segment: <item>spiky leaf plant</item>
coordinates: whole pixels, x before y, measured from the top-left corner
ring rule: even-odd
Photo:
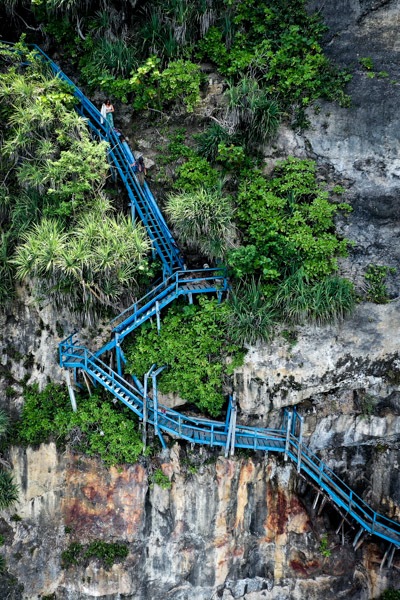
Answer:
[[[228,249],[234,246],[236,237],[236,231],[233,218],[234,210],[230,199],[219,192],[207,190],[201,188],[196,191],[170,195],[167,200],[166,211],[174,227],[181,242],[196,248],[211,259],[223,257]]]
[[[277,311],[270,300],[266,299],[259,281],[257,282],[254,278],[249,281],[241,281],[230,293],[228,303],[229,307],[228,328],[230,337],[234,343],[241,345],[247,344],[254,345],[257,341],[266,342],[270,340],[273,334],[273,328],[276,322]]]

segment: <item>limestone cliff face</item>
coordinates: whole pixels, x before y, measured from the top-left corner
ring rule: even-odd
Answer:
[[[400,348],[396,332],[400,327],[400,302],[396,300],[386,305],[376,305],[368,303],[358,306],[353,316],[341,323],[327,327],[306,327],[297,329],[294,339],[288,341],[280,335],[267,347],[250,347],[244,365],[235,371],[235,388],[243,415],[250,419],[253,414],[264,419],[274,417],[274,413],[284,406],[300,404],[308,401],[308,409],[319,394],[334,394],[348,390],[362,394],[367,390],[375,399],[388,397],[398,391],[400,375]]]
[[[330,557],[324,556],[320,549],[324,520],[306,508],[305,495],[300,500],[298,493],[305,486],[296,486],[297,478],[289,464],[278,463],[274,457],[260,456],[230,459],[208,455],[188,455],[200,465],[188,475],[182,464],[182,448],[176,444],[160,466],[171,481],[171,489],[163,489],[150,483],[151,464],[140,464],[120,469],[106,469],[96,461],[57,452],[53,444],[34,450],[13,450],[12,458],[22,493],[17,511],[21,521],[5,520],[0,527],[7,540],[7,558],[10,570],[25,588],[20,597],[31,600],[55,593],[56,599],[79,600],[89,598],[151,600],[165,598],[203,600],[214,598],[278,599],[369,598],[372,591],[387,583],[383,573],[377,580],[379,551],[371,545],[366,552],[355,555],[346,542],[342,547],[334,535],[329,538]],[[61,554],[74,540],[84,544],[95,540],[125,542],[130,550],[126,560],[107,569],[95,558],[81,565],[61,568]]]
[[[351,545],[355,533],[347,526],[344,541],[334,533],[338,525],[337,513],[327,505],[319,516],[312,509],[314,491],[306,481],[299,481],[291,466],[272,456],[257,455],[227,459],[176,445],[169,455],[120,469],[105,469],[99,462],[61,452],[51,445],[34,450],[13,449],[11,459],[21,490],[20,504],[0,521],[0,532],[6,541],[0,552],[6,557],[10,574],[0,576],[0,590],[8,600],[33,600],[45,596],[60,600],[164,600],[233,600],[322,600],[367,600],[375,597],[389,585],[399,587],[399,552],[395,556],[395,570],[378,570],[385,548],[371,540],[354,554]],[[400,417],[399,294],[400,287],[399,158],[399,46],[400,0],[311,0],[309,8],[321,10],[331,30],[326,39],[327,51],[355,74],[348,90],[352,97],[351,109],[325,103],[309,112],[310,128],[301,134],[282,128],[273,147],[265,149],[266,170],[286,154],[315,158],[321,170],[346,187],[353,212],[337,226],[356,246],[341,267],[362,288],[363,272],[369,262],[398,268],[388,281],[392,302],[383,306],[360,304],[352,318],[326,328],[299,327],[288,342],[285,332],[267,347],[250,347],[244,366],[236,371],[234,382],[242,422],[272,426],[280,423],[282,407],[296,405],[304,418],[307,443],[372,506],[393,518],[400,519],[399,450]],[[12,412],[19,409],[23,381],[62,380],[57,363],[57,345],[62,337],[83,326],[68,314],[54,314],[49,306],[37,308],[22,289],[17,304],[1,317],[0,402]],[[63,570],[60,555],[74,540],[86,545],[95,540],[125,542],[129,547],[128,559],[107,569],[95,558]],[[160,465],[172,482],[170,490],[151,485],[151,472]],[[108,333],[97,326],[83,333],[83,340],[94,349]],[[376,75],[368,78],[358,59],[371,57]],[[323,556],[320,539],[327,531],[330,556]],[[196,467],[189,470],[187,460]],[[8,393],[11,386],[17,394]]]

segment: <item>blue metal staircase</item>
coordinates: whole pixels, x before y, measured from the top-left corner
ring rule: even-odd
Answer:
[[[62,70],[36,45],[32,45],[42,59],[48,64],[55,75],[70,86],[71,91],[79,103],[76,107],[77,112],[86,120],[88,125],[98,139],[106,141],[109,145],[108,152],[109,161],[120,177],[125,186],[131,203],[132,218],[133,222],[137,214],[143,223],[152,242],[154,250],[162,262],[164,276],[169,276],[177,269],[184,269],[184,263],[183,258],[148,185],[141,186],[136,176],[128,155],[129,146],[120,139],[120,135],[105,121],[99,111],[86,97],[82,92]]]
[[[193,295],[208,293],[217,293],[219,301],[228,288],[226,269],[217,267],[197,270],[189,270],[177,271],[157,286],[111,321],[114,326],[112,330],[114,336],[112,340],[95,353],[99,356],[118,347],[125,337],[150,318],[156,317],[159,330],[160,327],[160,311],[180,296],[187,296],[191,304]]]
[[[113,320],[113,339],[94,354],[85,347],[79,345],[73,334],[59,344],[59,359],[61,368],[73,370],[76,380],[78,372],[83,372],[92,383],[102,386],[137,415],[139,419],[152,425],[165,447],[164,433],[175,439],[183,439],[192,443],[224,448],[226,456],[234,453],[235,448],[243,448],[280,453],[293,462],[299,474],[304,474],[319,490],[317,500],[321,493],[333,503],[342,516],[342,523],[351,519],[360,527],[353,544],[356,549],[368,535],[374,535],[390,544],[380,566],[386,562],[390,568],[395,550],[400,548],[400,524],[376,512],[357,495],[314,454],[303,444],[302,419],[295,410],[286,412],[281,429],[268,429],[242,426],[236,424],[236,407],[230,403],[226,422],[189,417],[158,404],[157,393],[151,398],[137,378],[133,378],[134,384],[130,383],[123,377],[120,362],[124,358],[119,344],[126,336],[148,319],[155,316],[159,326],[160,310],[179,296],[188,296],[190,303],[194,294],[205,293],[217,293],[218,297],[227,289],[226,273],[220,268],[191,271],[184,270],[183,260],[165,221],[147,184],[141,187],[130,165],[132,158],[115,132],[104,123],[100,113],[75,85],[39,47],[34,46],[39,54],[48,62],[53,72],[61,79],[68,83],[79,102],[77,110],[85,119],[98,138],[109,143],[109,159],[125,185],[130,198],[133,218],[138,215],[145,225],[154,247],[163,264],[164,280],[140,300]],[[117,373],[99,357],[114,348],[117,355],[118,369]]]
[[[224,448],[226,455],[238,448],[280,453],[293,462],[299,474],[305,474],[317,487],[337,508],[344,519],[354,521],[360,526],[354,542],[356,548],[367,535],[374,535],[391,544],[385,556],[393,556],[394,550],[400,548],[400,524],[376,512],[356,494],[313,453],[303,444],[302,429],[302,420],[296,411],[285,411],[284,423],[280,429],[266,429],[237,425],[235,419],[231,418],[225,422],[189,417],[159,404],[145,393],[142,386],[128,383],[124,378],[114,371],[97,356],[78,344],[72,334],[59,345],[60,365],[65,368],[84,371],[92,381],[102,386],[143,420],[146,412],[147,422],[153,425],[158,435],[167,434],[174,439],[183,439],[193,443]]]

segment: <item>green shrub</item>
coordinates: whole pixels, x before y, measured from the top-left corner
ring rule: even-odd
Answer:
[[[152,481],[153,485],[157,485],[163,489],[169,489],[173,486],[170,480],[167,475],[165,475],[161,469],[156,469],[152,476]]]
[[[227,91],[228,105],[231,112],[231,118],[235,125],[238,136],[245,141],[247,147],[254,148],[272,139],[276,135],[280,120],[280,109],[278,104],[274,99],[269,96],[268,90],[261,88],[257,80],[251,77],[243,77],[237,85],[230,86]]]
[[[89,314],[120,299],[128,290],[132,291],[139,276],[145,275],[148,270],[147,254],[150,248],[144,227],[140,224],[133,226],[130,218],[120,215],[112,216],[109,201],[100,198],[97,204],[97,209],[80,216],[75,226],[73,236],[63,228],[61,223],[53,219],[44,219],[21,236],[22,242],[18,247],[13,262],[17,270],[17,277],[21,279],[30,278],[34,283],[34,290],[37,296],[52,299],[56,306],[68,306],[72,310]]]
[[[231,290],[228,302],[229,308],[229,315],[228,319],[229,335],[233,342],[239,345],[248,344],[254,344],[259,340],[263,342],[267,342],[271,339],[273,332],[273,328],[276,322],[276,310],[271,301],[265,297],[260,283],[253,279],[249,282],[242,282],[235,288]]]
[[[234,244],[236,232],[233,219],[234,213],[233,207],[230,199],[220,193],[208,191],[204,189],[200,189],[190,192],[170,195],[167,200],[165,210],[171,221],[177,234],[178,239],[189,246],[197,248],[203,254],[212,259],[224,256],[228,248]]]
[[[239,347],[228,341],[229,329],[227,324],[228,308],[226,303],[218,304],[216,300],[200,298],[199,305],[189,305],[182,308],[174,305],[163,318],[160,334],[154,325],[140,330],[135,336],[135,340],[127,347],[126,354],[128,360],[127,371],[141,377],[147,372],[152,364],[165,365],[169,367],[162,372],[159,378],[159,390],[163,393],[175,392],[182,398],[197,405],[201,409],[216,417],[220,412],[224,403],[223,385],[225,380],[242,361],[243,357]]]
[[[374,69],[374,65],[373,60],[369,57],[363,57],[359,59],[359,62],[363,68],[364,67],[367,71],[371,71]]]
[[[72,542],[66,550],[62,552],[61,557],[62,568],[67,568],[74,565],[78,565],[80,557],[82,552],[83,546],[77,542]]]
[[[90,456],[98,456],[108,465],[135,462],[142,451],[142,445],[140,436],[136,426],[136,420],[131,411],[121,405],[115,406],[105,398],[95,395],[86,398],[82,396],[77,399],[78,409],[76,413],[72,412],[67,390],[63,387],[50,384],[40,393],[36,385],[27,388],[24,395],[25,400],[20,421],[18,425],[18,441],[23,444],[29,444],[36,445],[54,440],[59,444],[69,442],[74,449]]]
[[[84,558],[88,559],[93,558],[97,558],[103,562],[108,569],[118,560],[124,560],[128,556],[129,552],[128,548],[125,544],[117,543],[109,543],[98,540],[89,544],[84,554]]]
[[[71,566],[77,566],[86,565],[88,560],[91,558],[97,558],[103,563],[106,568],[111,568],[114,563],[120,560],[124,560],[129,555],[129,549],[125,544],[119,543],[108,543],[100,540],[96,540],[85,546],[78,542],[71,543],[67,549],[61,553],[62,568],[67,568]]]
[[[18,500],[19,489],[14,480],[12,473],[1,468],[0,473],[0,511],[10,507],[15,504]]]
[[[267,94],[279,97],[282,104],[287,107],[294,104],[301,108],[321,97],[347,104],[348,100],[343,91],[344,86],[349,79],[349,74],[337,70],[323,54],[321,42],[325,28],[317,15],[309,14],[306,9],[306,2],[301,0],[287,4],[278,0],[257,2],[252,0],[229,5],[230,13],[222,14],[220,21],[210,28],[204,37],[198,44],[198,56],[214,61],[221,73],[237,80],[244,75],[256,74]]]
[[[347,255],[347,241],[338,239],[335,233],[334,217],[338,210],[351,210],[347,204],[334,204],[330,202],[328,193],[316,178],[315,164],[313,161],[290,158],[279,164],[269,180],[255,172],[239,186],[237,215],[240,229],[243,233],[244,246],[250,245],[256,248],[256,252],[247,253],[247,271],[251,262],[250,253],[254,258],[254,267],[265,280],[278,282],[288,274],[288,269],[302,268],[311,279],[318,279],[330,274],[337,269],[337,257]],[[232,256],[230,263],[234,267]]]
[[[137,110],[151,108],[161,110],[168,105],[173,105],[191,113],[200,100],[200,87],[202,79],[199,66],[189,61],[181,59],[171,61],[165,69],[161,69],[161,60],[155,56],[151,56],[146,62],[133,73],[130,81],[134,95],[133,107]]]
[[[386,266],[370,264],[367,268],[364,275],[367,286],[366,300],[379,304],[384,304],[389,301],[388,292],[386,285],[386,279],[389,273],[393,273],[397,270]]]
[[[321,540],[319,550],[322,556],[328,559],[331,555],[331,550],[329,547],[329,542],[327,534],[321,536]]]
[[[197,155],[191,155],[186,162],[177,168],[176,171],[177,178],[174,183],[174,188],[180,191],[189,192],[196,190],[196,188],[212,188],[217,186],[220,176],[217,170],[212,168],[207,160]]]
[[[219,153],[219,145],[222,143],[229,143],[231,136],[225,128],[216,123],[212,123],[205,132],[196,136],[197,142],[197,148],[199,155],[211,162],[215,162],[216,158]]]

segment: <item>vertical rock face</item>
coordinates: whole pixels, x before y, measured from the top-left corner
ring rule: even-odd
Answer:
[[[202,600],[217,598],[276,599],[369,598],[369,589],[374,583],[347,545],[341,546],[333,536],[328,542],[330,552],[322,553],[320,531],[322,518],[308,512],[294,490],[296,478],[289,464],[278,464],[275,458],[262,455],[251,458],[226,459],[210,455],[203,465],[189,474],[183,471],[180,446],[176,444],[161,467],[172,483],[168,490],[150,483],[148,464],[118,469],[105,469],[96,460],[78,458],[69,454],[58,455],[53,444],[26,452],[15,450],[12,457],[22,492],[18,512],[19,520],[7,519],[0,524],[7,539],[7,558],[10,572],[17,576],[25,591],[18,597],[30,600],[55,593],[55,598],[65,600],[81,600],[89,598],[151,600],[164,598]],[[125,543],[130,550],[127,559],[107,569],[97,558],[66,568],[61,567],[61,553],[75,541],[85,544],[95,540]]]
[[[119,469],[107,469],[94,460],[57,452],[53,444],[34,450],[14,449],[11,458],[21,490],[20,504],[0,521],[9,575],[0,575],[0,591],[7,600],[32,600],[47,596],[60,600],[162,600],[260,599],[276,600],[361,600],[373,598],[390,585],[399,587],[398,569],[378,571],[385,548],[373,541],[354,553],[350,546],[355,534],[346,526],[344,543],[334,534],[339,522],[335,511],[328,506],[319,515],[310,510],[315,496],[311,486],[299,481],[290,466],[273,457],[261,455],[231,459],[191,456],[197,468],[189,469],[178,445],[161,465],[172,484],[167,490],[151,483],[152,464],[145,462]],[[353,275],[361,288],[363,271],[369,262],[398,268],[388,283],[392,302],[386,306],[360,305],[351,320],[324,328],[300,328],[292,344],[279,338],[268,347],[251,347],[244,366],[234,374],[241,420],[269,426],[279,424],[281,407],[297,405],[305,421],[306,442],[362,497],[390,517],[400,519],[399,452],[400,415],[399,296],[400,285],[399,160],[399,0],[311,0],[310,9],[320,9],[330,28],[326,41],[328,54],[355,73],[348,89],[353,103],[349,109],[321,102],[318,111],[309,110],[310,128],[301,135],[282,128],[274,147],[265,150],[268,167],[287,154],[315,158],[321,168],[345,187],[354,212],[339,224],[340,231],[356,243],[350,258],[341,264],[344,272]],[[56,360],[58,340],[83,324],[74,324],[70,316],[53,316],[49,307],[37,309],[21,293],[21,302],[2,321],[0,384],[3,405],[19,408],[6,391],[11,386],[18,395],[27,379],[41,383],[62,378]],[[78,564],[63,569],[60,557],[75,541],[85,545],[97,540],[127,544],[128,558],[106,568],[100,559],[79,557]],[[359,59],[371,57],[374,77],[368,76]],[[102,343],[88,335],[91,349]],[[322,531],[330,531],[325,547]]]

